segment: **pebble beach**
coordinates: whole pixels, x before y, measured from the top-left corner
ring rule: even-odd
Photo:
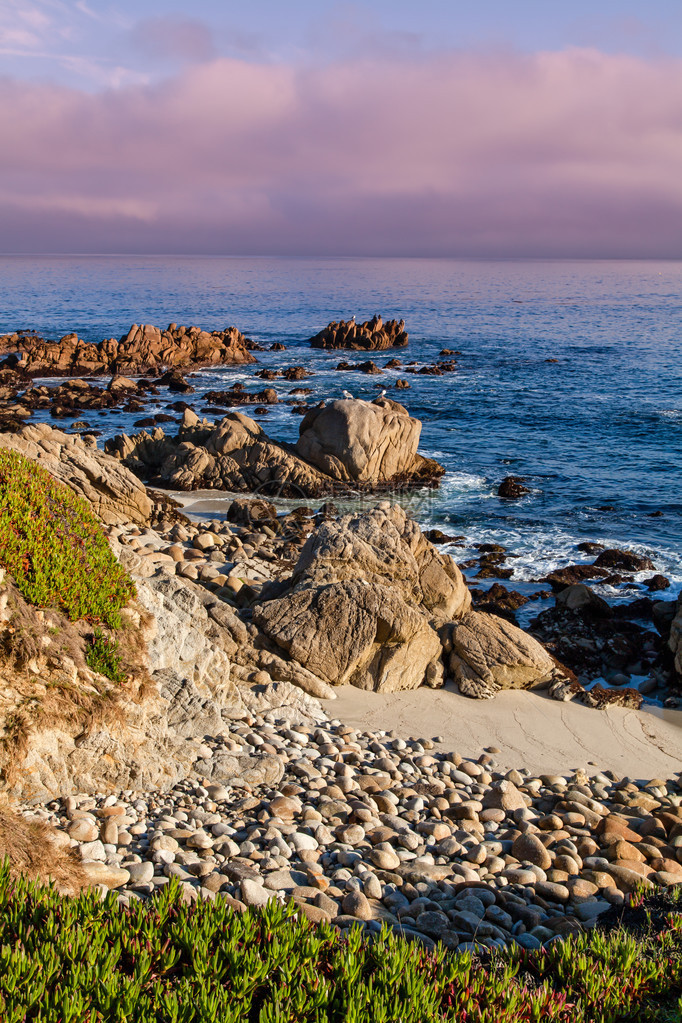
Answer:
[[[679,777],[636,782],[611,771],[535,774],[527,770],[498,770],[498,748],[491,746],[475,760],[444,750],[441,736],[404,739],[384,730],[361,731],[334,718],[315,725],[294,725],[269,713],[241,721],[219,736],[207,737],[202,755],[209,758],[220,752],[263,751],[281,758],[285,772],[277,788],[184,782],[169,792],[74,796],[25,811],[58,827],[68,843],[78,848],[93,881],[117,890],[121,905],[145,898],[178,877],[186,900],[222,898],[237,909],[263,905],[271,899],[294,902],[308,919],[378,931],[383,923],[432,949],[438,940],[457,950],[518,944],[529,950],[591,926],[612,906],[619,906],[637,885],[668,885],[682,882],[682,790]]]

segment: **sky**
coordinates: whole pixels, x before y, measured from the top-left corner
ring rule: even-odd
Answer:
[[[677,0],[576,0],[568,6],[548,0],[373,0],[366,2],[234,0],[103,0],[0,0],[0,251],[321,255],[682,258],[682,4]]]

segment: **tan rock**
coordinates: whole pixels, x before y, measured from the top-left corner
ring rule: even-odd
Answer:
[[[441,642],[432,622],[469,606],[470,599],[460,572],[449,558],[439,555],[401,508],[384,503],[371,512],[325,523],[307,540],[285,595],[256,606],[253,622],[294,661],[331,685],[349,684],[377,691],[408,689],[442,680]]]
[[[547,871],[552,866],[552,857],[547,849],[536,835],[530,832],[526,832],[517,837],[512,845],[512,854],[521,862],[529,862]]]
[[[636,890],[638,886],[643,885],[647,887],[651,887],[651,881],[642,874],[621,864],[614,863],[609,866],[608,871],[616,885],[620,890],[626,893],[632,892]]]
[[[114,867],[99,861],[84,861],[82,864],[82,869],[85,875],[87,884],[91,886],[104,885],[110,889],[114,889],[121,888],[129,882],[130,878],[129,872],[125,869]]]
[[[71,822],[67,829],[68,834],[71,839],[80,842],[91,842],[96,840],[99,836],[99,831],[95,824],[90,821],[81,819],[78,819]]]
[[[37,460],[53,476],[88,501],[97,517],[107,525],[129,522],[148,524],[151,518],[153,505],[143,485],[138,478],[117,460],[98,450],[94,440],[66,434],[45,424],[33,424],[25,427],[16,434],[0,433],[0,446],[17,452],[32,460]]]
[[[524,809],[527,805],[523,795],[513,782],[506,780],[502,780],[491,785],[484,794],[483,799],[484,808],[499,809],[509,812],[518,809]]]
[[[504,619],[491,614],[470,611],[452,623],[449,636],[452,647],[450,658],[450,670],[463,695],[478,698],[489,698],[502,689],[519,688],[524,689],[544,687],[564,674],[559,665],[536,640]]]
[[[382,397],[371,402],[354,399],[341,399],[311,410],[302,421],[296,449],[298,454],[331,478],[342,482],[381,483],[396,479],[401,481],[420,474],[441,476],[443,471],[435,462],[424,460],[417,452],[422,423],[411,417],[402,405]]]
[[[633,844],[623,839],[619,839],[607,848],[606,855],[609,860],[629,860],[641,862],[645,862],[646,858],[644,854]]]

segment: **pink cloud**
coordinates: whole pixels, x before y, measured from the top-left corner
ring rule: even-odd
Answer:
[[[59,87],[0,80],[0,246],[6,251],[166,251],[412,254],[682,256],[682,60],[649,61],[585,49],[523,56],[508,53],[415,57],[410,61],[366,58],[315,69],[220,59],[187,68],[159,86],[138,85],[93,95]]]

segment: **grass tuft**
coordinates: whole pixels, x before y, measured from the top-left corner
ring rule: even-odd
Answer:
[[[102,622],[113,629],[120,626],[120,610],[135,594],[134,584],[112,553],[100,525],[85,501],[54,479],[42,467],[13,451],[0,449],[0,563],[13,577],[18,589],[28,602],[39,607],[57,608],[73,621],[83,619]]]
[[[106,633],[101,628],[95,628],[88,650],[86,654],[86,663],[93,670],[103,675],[115,683],[123,683],[126,679],[126,674],[122,667],[118,640]]]

